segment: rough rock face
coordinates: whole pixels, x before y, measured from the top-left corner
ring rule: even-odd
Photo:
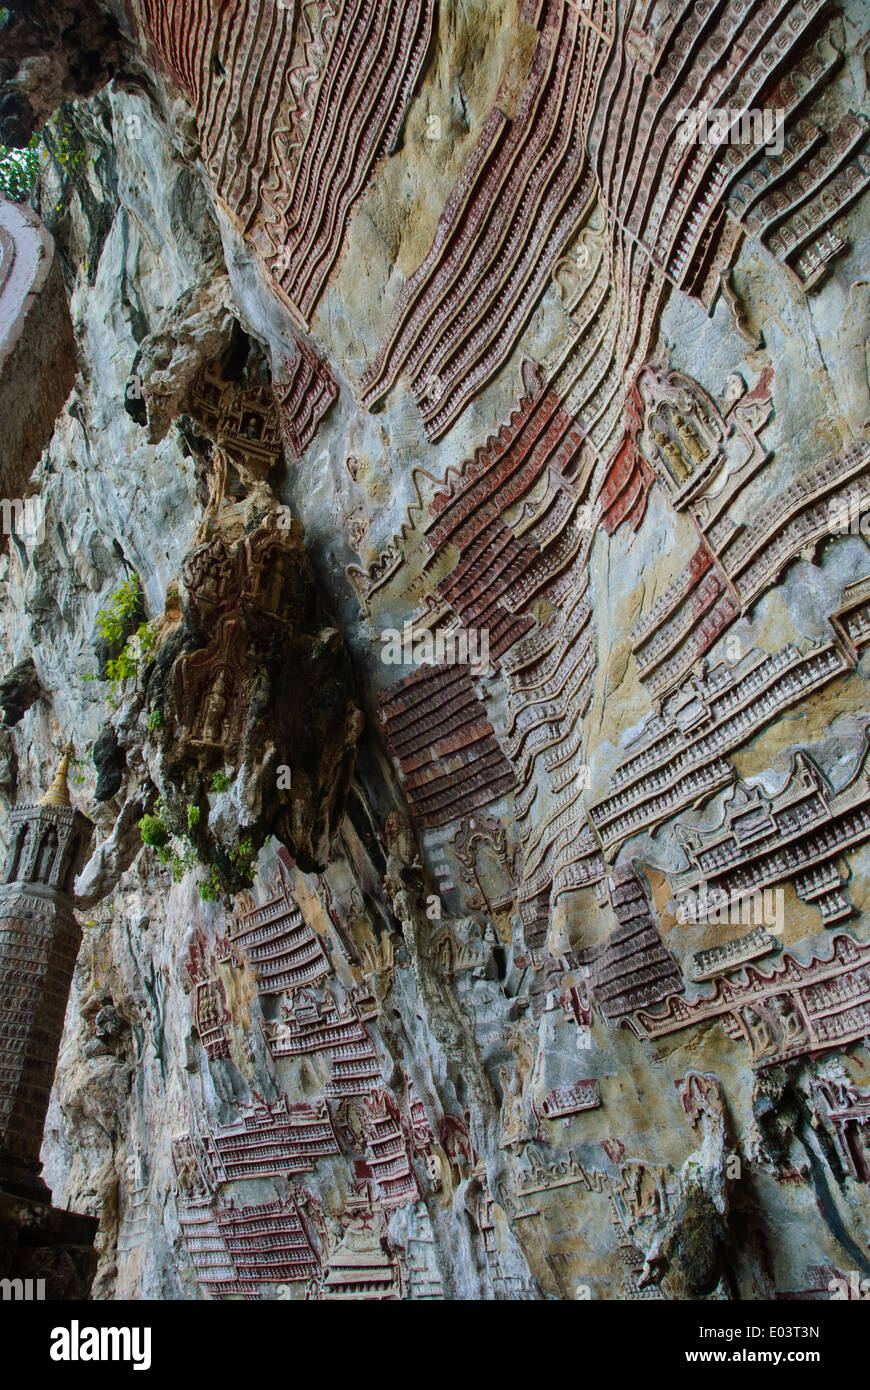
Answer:
[[[1,560],[0,826],[47,781],[61,741],[76,738],[74,797],[98,826],[98,842],[76,885],[84,930],[42,1155],[56,1203],[101,1218],[96,1298],[756,1299],[823,1296],[852,1270],[870,1277],[870,855],[868,714],[870,422],[867,33],[862,5],[654,3],[318,0],[277,6],[164,0],[90,6],[82,43],[69,37],[87,7],[15,6],[0,65],[0,138],[24,137],[61,103],[34,202],[58,244],[76,340],[75,382],[28,486],[45,504],[44,537],[12,535]]]
[[[108,7],[83,4],[75,0],[31,0],[8,8],[0,70],[4,90],[0,99],[0,138],[5,144],[22,147],[66,98],[91,95],[112,76],[121,55],[121,35]]]

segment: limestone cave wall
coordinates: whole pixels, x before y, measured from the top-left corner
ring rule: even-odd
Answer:
[[[73,382],[26,489],[44,504],[44,535],[7,534],[0,564],[0,838],[14,803],[35,799],[68,736],[76,742],[72,797],[97,824],[97,844],[76,885],[83,934],[42,1156],[55,1203],[100,1217],[95,1298],[748,1299],[825,1297],[853,1270],[870,1277],[870,751],[869,747],[870,269],[867,12],[860,0],[377,0],[138,0],[89,5],[15,4],[0,37],[0,139],[19,145],[44,126],[46,151],[32,202],[54,240],[76,345],[59,336]],[[21,489],[21,463],[6,446],[0,490]]]

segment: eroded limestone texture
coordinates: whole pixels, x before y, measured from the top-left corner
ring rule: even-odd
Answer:
[[[76,886],[83,934],[42,1156],[57,1202],[101,1218],[95,1297],[704,1300],[826,1297],[854,1272],[870,1277],[870,763],[867,755],[870,487],[868,38],[864,5],[813,0],[447,0],[368,4],[357,0],[138,0],[87,7],[97,55],[57,52],[60,19],[18,17],[1,41],[0,136],[25,135],[57,107],[78,163],[48,160],[34,197],[62,261],[76,341],[76,380],[28,486],[45,502],[45,537],[12,538],[0,564],[3,638],[0,828],[45,778],[61,733],[76,735],[73,794],[99,831]],[[137,606],[111,648],[97,618],[135,574]],[[456,638],[484,634],[486,661],[455,664]]]

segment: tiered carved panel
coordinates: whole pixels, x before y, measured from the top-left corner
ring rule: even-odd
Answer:
[[[224,1183],[245,1178],[283,1177],[313,1171],[316,1159],[339,1153],[327,1103],[288,1102],[285,1096],[270,1104],[255,1092],[254,1104],[235,1123],[221,1127],[203,1137],[203,1146],[217,1181]]]
[[[431,0],[372,5],[366,0],[336,0],[268,5],[205,4],[203,0],[141,0],[145,34],[154,59],[184,91],[193,112],[205,164],[219,198],[241,231],[252,240],[263,260],[273,289],[304,326],[315,308],[340,251],[349,216],[378,159],[394,145],[430,42],[433,8]]]
[[[297,338],[295,357],[283,360],[283,373],[273,381],[273,389],[282,431],[295,457],[300,458],[314,437],[320,422],[339,395],[339,389],[328,363],[317,355],[309,345]]]
[[[673,996],[656,1012],[640,1010],[630,1022],[639,1037],[651,1040],[708,1020],[721,1019],[729,1037],[747,1043],[754,1063],[764,1068],[792,1058],[843,1047],[866,1036],[870,1027],[870,951],[845,933],[837,933],[826,955],[812,954],[805,962],[789,951],[767,971],[749,964],[737,974],[716,978],[712,994],[689,1000]]]
[[[560,0],[527,0],[522,19],[540,30],[535,54],[513,118],[498,105],[493,108],[445,206],[429,252],[403,289],[374,361],[361,382],[361,399],[369,406],[391,388],[400,372],[412,383],[430,439],[437,439],[448,429],[476,391],[504,363],[546,283],[547,277],[595,192],[583,141],[609,42],[595,25],[585,23],[576,9]],[[596,13],[605,7],[593,0]]]
[[[264,995],[291,993],[314,983],[330,973],[331,968],[320,939],[305,920],[290,890],[287,870],[279,858],[274,896],[247,912],[239,914],[231,936],[233,947],[244,954],[255,967],[258,991]]]
[[[322,1002],[309,990],[301,990],[291,1003],[282,1003],[279,1020],[266,1024],[266,1038],[273,1057],[296,1057],[321,1053],[329,1059],[332,1069],[332,1078],[327,1087],[327,1094],[334,1096],[366,1095],[381,1083],[381,1073],[377,1055],[368,1032],[350,1000],[343,1009],[328,988]]]
[[[866,739],[852,774],[836,794],[807,754],[795,753],[792,769],[778,793],[770,796],[739,781],[725,803],[720,828],[703,831],[691,828],[683,821],[676,824],[676,834],[690,867],[673,877],[673,888],[691,921],[703,921],[723,898],[736,906],[765,888],[791,880],[799,897],[814,904],[826,926],[852,915],[853,909],[838,867],[842,854],[870,838],[870,784],[868,780],[868,748]]]
[[[224,938],[219,939],[214,949],[203,931],[197,928],[190,946],[185,968],[193,988],[193,1016],[198,1034],[209,1058],[213,1060],[229,1056],[233,1020],[227,997],[226,987],[218,969],[218,955],[228,958],[230,954],[229,942]]]
[[[425,826],[439,826],[462,817],[467,812],[489,804],[515,785],[514,775],[494,735],[466,666],[457,665],[421,669],[391,689],[381,700],[379,714],[388,748],[401,764],[403,786],[414,816]]]

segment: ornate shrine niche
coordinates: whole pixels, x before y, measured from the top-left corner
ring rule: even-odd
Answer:
[[[245,386],[237,382],[225,380],[218,364],[204,369],[195,377],[190,389],[187,407],[190,414],[234,466],[238,473],[248,484],[265,479],[282,460],[281,438],[272,395],[267,385]]]
[[[624,1220],[630,1231],[648,1218],[656,1219],[666,1216],[673,1193],[668,1191],[667,1180],[670,1175],[667,1168],[650,1165],[641,1161],[631,1161],[620,1165],[620,1182],[616,1188],[624,1214]]]
[[[464,818],[452,843],[453,851],[461,865],[460,876],[472,894],[467,900],[469,908],[485,909],[490,914],[498,914],[511,908],[516,903],[516,887],[519,876],[519,847],[510,847],[507,828],[503,822],[492,816],[479,815]]]
[[[717,1077],[709,1074],[691,1073],[677,1083],[679,1087],[681,1101],[688,1120],[693,1129],[719,1126],[724,1122],[725,1104],[720,1082]]]
[[[175,1199],[190,1206],[210,1201],[216,1186],[214,1175],[209,1168],[202,1149],[191,1136],[182,1136],[172,1140],[172,1159],[175,1178]]]
[[[159,316],[155,328],[139,341],[125,398],[125,410],[143,429],[152,443],[161,442],[178,421],[199,464],[201,497],[207,492],[203,458],[207,456],[206,441],[211,441],[220,464],[230,470],[225,489],[237,495],[268,480],[275,481],[285,460],[282,435],[272,387],[270,364],[264,345],[241,325],[240,313],[229,277],[214,270],[207,280],[192,286]]]
[[[260,487],[241,503],[223,503],[220,477],[201,535],[183,564],[183,620],[162,646],[148,684],[148,701],[163,711],[155,737],[163,752],[163,797],[170,809],[208,794],[216,772],[254,779],[263,806],[253,835],[258,845],[274,829],[302,865],[312,869],[324,864],[350,778],[362,717],[350,695],[350,672],[345,649],[316,595],[296,522]],[[227,870],[227,846],[216,844],[202,819],[192,833],[201,850]],[[278,789],[277,766],[290,767],[291,789]],[[311,703],[302,716],[296,691],[307,688]]]
[[[383,1204],[374,1193],[371,1181],[363,1177],[356,1182],[354,1194],[348,1201],[340,1218],[344,1233],[332,1251],[322,1280],[310,1296],[325,1300],[394,1300],[404,1298],[404,1276],[399,1249],[389,1238],[386,1226],[387,1214]]]
[[[210,648],[184,659],[179,671],[178,707],[197,711],[193,721],[186,731],[188,745],[195,754],[219,755],[222,763],[234,762],[238,755],[245,728],[244,709],[238,699],[232,700],[232,692],[240,673],[243,681],[252,682],[253,673],[247,662],[246,637],[242,624],[228,618],[221,623]]]
[[[473,924],[465,929],[444,927],[434,932],[427,953],[439,976],[450,977],[464,971],[472,971],[479,976],[485,972],[491,961],[492,947],[480,937],[480,928]]]
[[[679,372],[660,373],[645,367],[638,379],[638,392],[644,408],[643,438],[649,462],[677,508],[685,507],[703,487],[719,464],[726,435],[726,426],[715,404],[697,384]]]
[[[657,369],[650,362],[638,374],[628,399],[626,431],[621,445],[610,462],[601,495],[602,523],[610,535],[626,520],[636,531],[644,519],[649,490],[657,479],[677,510],[689,507],[704,546],[715,556],[716,547],[706,540],[707,533],[718,534],[714,524],[721,521],[726,504],[732,503],[770,456],[758,436],[771,417],[772,368],[766,367],[751,390],[737,373],[727,381],[718,403],[694,380],[683,373]],[[654,610],[644,621],[644,630],[655,630],[661,622],[661,612],[672,604],[676,594],[658,600]],[[684,580],[679,581],[683,598],[687,592]],[[726,574],[722,575],[723,589],[728,583]]]
[[[816,1068],[818,1073],[812,1080],[815,1112],[821,1123],[826,1126],[836,1145],[845,1172],[858,1183],[870,1183],[870,1095],[867,1090],[857,1087],[840,1057]]]
[[[209,1060],[229,1059],[234,1052],[233,1045],[239,1034],[238,1026],[231,1006],[233,993],[226,973],[220,967],[234,963],[231,945],[225,937],[220,937],[212,944],[202,929],[197,928],[189,949],[184,967],[193,991],[192,1007],[193,1023]],[[249,1046],[242,1032],[240,1057],[250,1058]]]

